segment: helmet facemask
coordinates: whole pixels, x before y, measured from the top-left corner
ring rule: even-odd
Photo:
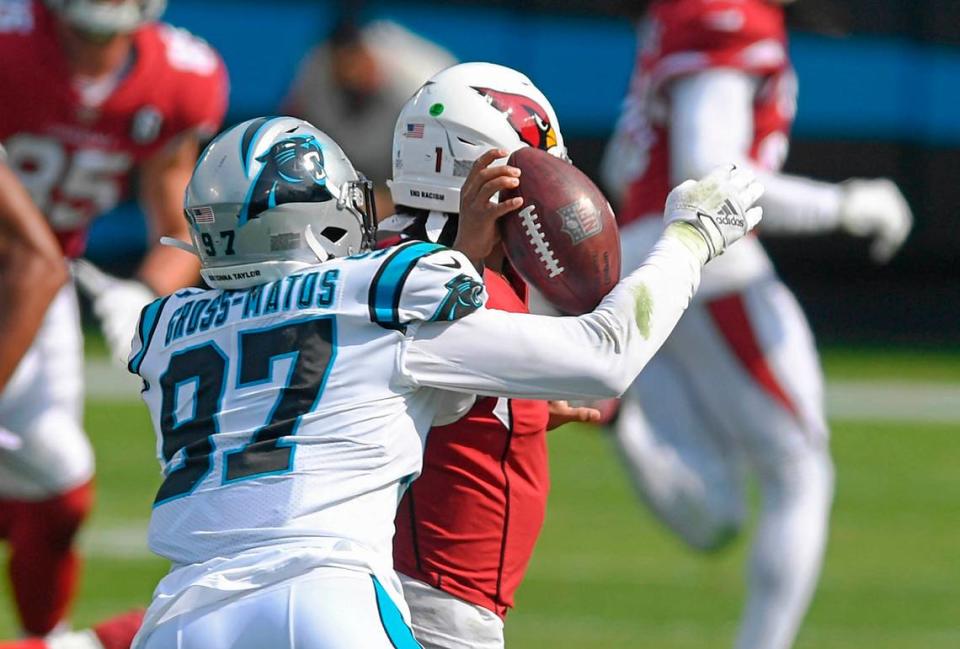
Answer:
[[[374,249],[377,239],[377,218],[373,182],[361,176],[360,180],[347,182],[337,193],[338,216],[346,220],[342,222],[335,217],[326,217],[324,223],[315,227],[311,224],[306,225],[305,236],[307,245],[316,256],[319,263],[332,258],[341,258]],[[358,245],[350,235],[351,223],[348,219],[360,219],[360,237]]]
[[[455,241],[459,222],[459,214],[453,213],[421,210],[414,208],[401,207],[396,213],[385,219],[378,226],[378,248],[399,242],[413,240],[435,243],[448,247],[452,247]]]

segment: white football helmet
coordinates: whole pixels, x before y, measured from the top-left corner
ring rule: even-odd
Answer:
[[[46,4],[69,24],[82,31],[98,35],[108,35],[132,32],[145,23],[158,19],[165,10],[167,0],[124,0],[120,2],[112,2],[108,0],[46,0]]]
[[[290,117],[261,117],[238,124],[215,138],[202,153],[186,191],[184,207],[194,246],[167,238],[163,242],[192,251],[201,259],[203,279],[214,288],[242,288],[276,279],[331,258],[348,256],[373,248],[376,235],[376,219],[371,182],[359,175],[337,143],[307,122]]]
[[[426,82],[402,108],[395,128],[393,148],[393,178],[388,182],[395,205],[431,211],[458,214],[460,189],[475,160],[488,149],[500,147],[512,152],[525,146],[536,147],[566,159],[566,151],[555,112],[547,99],[526,76],[511,68],[487,63],[462,63],[443,70]]]

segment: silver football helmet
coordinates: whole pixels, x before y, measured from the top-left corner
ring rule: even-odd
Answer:
[[[357,173],[337,142],[305,121],[289,117],[261,117],[238,124],[215,138],[202,153],[186,191],[184,208],[194,246],[168,239],[164,243],[191,250],[202,260],[201,276],[211,287],[233,289],[270,281],[332,258],[348,256],[371,249],[375,245],[376,219],[371,183]]]
[[[103,36],[131,32],[147,22],[158,19],[165,10],[167,0],[124,0],[120,2],[112,2],[108,0],[46,0],[46,4],[69,24],[82,31]]]

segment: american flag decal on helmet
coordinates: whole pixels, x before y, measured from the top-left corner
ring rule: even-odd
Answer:
[[[201,206],[203,207],[189,208],[189,212],[195,224],[211,224],[215,222],[215,217],[213,209],[209,206]]]
[[[405,137],[415,139],[422,139],[424,136],[424,123],[407,123],[405,133],[404,132]]]

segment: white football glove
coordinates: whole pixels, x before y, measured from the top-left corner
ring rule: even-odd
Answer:
[[[79,258],[72,263],[73,274],[79,286],[91,299],[94,312],[99,320],[114,360],[126,367],[130,355],[132,342],[142,309],[156,298],[155,294],[141,282],[134,280],[123,280],[106,273],[88,261]]]
[[[860,179],[853,179],[842,184],[844,195],[841,203],[840,222],[843,228],[852,235],[874,237],[870,249],[871,256],[877,263],[885,263],[893,257],[905,241],[912,227],[913,219],[911,210],[905,198],[895,183],[887,179],[866,180]]]
[[[758,224],[762,216],[762,208],[754,205],[763,193],[764,189],[751,170],[730,164],[716,169],[699,181],[688,180],[673,189],[667,198],[664,216],[665,223],[684,222],[693,226],[704,238],[709,249],[708,261],[721,254],[730,245],[741,238]]]

